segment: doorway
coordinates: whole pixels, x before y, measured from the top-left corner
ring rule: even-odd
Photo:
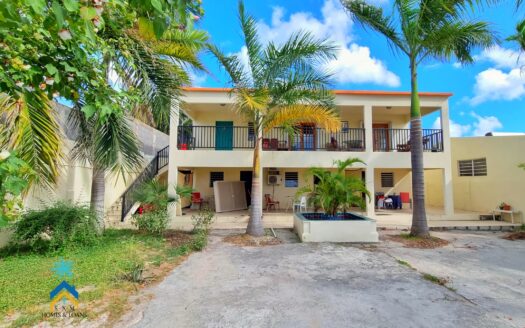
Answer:
[[[215,135],[216,145],[215,150],[232,150],[233,146],[233,121],[216,121],[216,130]]]
[[[251,204],[251,191],[253,172],[251,171],[240,171],[240,181],[243,181],[245,185],[245,189],[247,205],[250,206]]]
[[[373,129],[373,139],[374,151],[390,151],[390,132],[388,123],[373,123],[372,127]]]
[[[296,131],[296,139],[295,148],[299,150],[316,150],[316,129],[315,124],[311,123],[302,123],[297,126]]]

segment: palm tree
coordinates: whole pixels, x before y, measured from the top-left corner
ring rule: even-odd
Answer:
[[[368,4],[362,0],[342,0],[343,4],[351,15],[364,26],[369,28],[383,35],[392,47],[409,59],[411,86],[411,133],[410,131],[413,202],[413,214],[411,234],[415,236],[428,236],[428,230],[425,205],[424,184],[423,151],[420,102],[418,91],[417,70],[419,65],[422,61],[434,59],[445,61],[455,56],[459,62],[467,64],[473,62],[472,49],[478,46],[487,47],[493,44],[494,37],[487,22],[473,20],[465,15],[465,9],[473,4],[473,0],[395,0],[393,15],[386,15],[381,8]]]
[[[106,67],[111,67],[119,79],[112,82],[121,87],[138,90],[141,100],[131,113],[124,111],[121,116],[114,113],[102,120],[97,112],[93,117],[86,117],[82,111],[83,107],[82,101],[78,102],[71,113],[70,122],[80,131],[72,154],[73,158],[90,163],[93,168],[91,196],[91,208],[96,213],[100,229],[104,230],[104,211],[105,179],[107,172],[120,174],[124,179],[126,173],[139,169],[143,163],[137,139],[130,125],[130,120],[133,115],[168,133],[172,101],[178,98],[180,88],[191,83],[187,69],[203,70],[203,66],[197,56],[207,40],[207,34],[201,31],[172,29],[167,31],[159,38],[137,30],[127,31],[127,38],[121,38],[115,58],[108,56],[104,59],[112,64]],[[125,49],[130,56],[123,56]],[[109,28],[107,34],[113,33]],[[106,74],[109,80],[109,69]]]
[[[333,95],[327,88],[329,75],[316,69],[323,60],[333,58],[335,48],[328,43],[315,40],[309,33],[298,33],[289,38],[283,45],[277,45],[271,42],[263,47],[258,38],[255,19],[245,13],[243,2],[239,3],[239,14],[241,26],[248,55],[248,66],[244,67],[239,55],[226,55],[213,45],[208,47],[226,70],[231,80],[233,86],[231,93],[235,98],[235,110],[244,115],[248,121],[253,122],[256,139],[253,156],[253,172],[251,213],[246,233],[255,236],[260,236],[264,234],[262,222],[262,170],[260,162],[263,132],[278,126],[296,124],[300,122],[312,122],[334,132],[340,128],[340,121],[334,109]]]
[[[309,186],[301,188],[297,194],[300,195],[306,193],[310,195],[309,199],[313,203],[314,207],[321,207],[328,215],[335,216],[342,209],[344,213],[353,206],[357,206],[363,209],[366,207],[366,203],[363,194],[370,199],[370,194],[361,178],[354,176],[345,174],[346,169],[357,163],[365,164],[363,161],[357,158],[350,158],[346,160],[338,160],[334,162],[335,170],[329,170],[322,168],[310,168],[309,173],[316,177],[318,182],[313,188]]]

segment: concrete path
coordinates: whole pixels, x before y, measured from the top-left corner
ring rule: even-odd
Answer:
[[[512,326],[519,327],[525,327],[525,241],[509,241],[501,238],[502,233],[480,232],[434,232],[432,235],[452,241],[448,246],[430,250],[405,248],[396,243],[382,243],[381,247],[386,249],[385,251],[396,258],[407,262],[417,270],[450,280],[447,284],[482,310],[490,317],[503,318]]]
[[[155,297],[138,316],[135,327],[515,327],[514,322],[499,316],[499,311],[488,311],[485,306],[469,300],[453,291],[422,279],[420,273],[401,265],[390,255],[376,247],[363,247],[335,244],[297,244],[289,231],[279,232],[289,242],[276,246],[253,248],[236,246],[223,243],[221,238],[228,232],[216,231],[210,237],[210,244],[206,250],[192,255],[161,283],[151,290]],[[521,296],[521,303],[514,309],[524,308],[524,293],[509,293],[508,289],[501,292],[509,297]],[[509,281],[515,278],[516,269],[524,270],[520,263],[514,268],[502,268],[501,275],[512,271]],[[386,251],[396,254],[404,250],[386,243]],[[491,286],[480,297],[494,296],[496,286]],[[416,264],[416,252],[409,252],[414,255],[412,261]],[[468,298],[477,300],[476,296],[469,293]]]

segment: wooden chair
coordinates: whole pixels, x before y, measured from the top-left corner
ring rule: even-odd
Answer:
[[[273,207],[274,211],[276,209],[280,209],[280,203],[279,201],[275,201],[271,198],[270,194],[265,194],[264,197],[265,197],[266,205],[266,209],[267,211],[271,208]]]
[[[410,152],[411,150],[411,142],[409,139],[406,144],[397,144],[397,151],[400,152]],[[428,147],[427,144],[429,143],[430,139],[428,136],[424,136],[422,140],[423,144],[423,148],[425,151]]]

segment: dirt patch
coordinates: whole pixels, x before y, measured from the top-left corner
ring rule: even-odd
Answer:
[[[409,248],[432,249],[436,248],[443,247],[449,244],[449,241],[436,237],[431,236],[427,238],[413,237],[408,236],[410,235],[385,235],[384,237],[385,239],[400,243],[405,247]]]
[[[247,234],[238,234],[240,235],[235,235],[224,237],[222,241],[240,246],[248,246],[252,247],[265,246],[277,245],[283,243],[279,239],[272,236],[268,236],[254,237]]]
[[[518,240],[525,240],[525,231],[520,231],[516,232],[510,233],[501,238],[513,241]]]
[[[188,232],[172,230],[169,230],[164,233],[164,237],[169,244],[174,248],[191,243],[192,239],[193,239],[192,235]]]

